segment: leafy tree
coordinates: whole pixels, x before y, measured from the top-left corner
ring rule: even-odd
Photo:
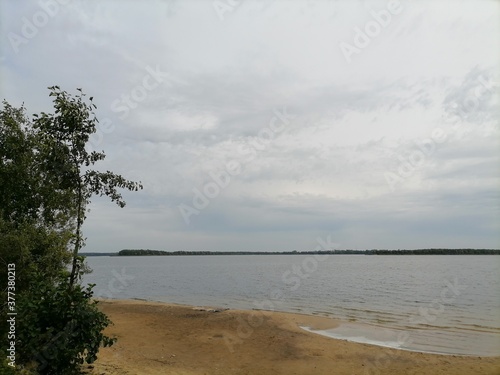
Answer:
[[[81,228],[86,217],[86,207],[90,202],[90,198],[94,195],[108,196],[121,207],[125,207],[125,202],[117,189],[121,188],[136,191],[143,188],[142,184],[127,180],[121,176],[109,171],[103,172],[87,169],[88,167],[105,158],[104,152],[93,151],[89,153],[85,147],[90,137],[96,130],[97,120],[93,111],[96,107],[92,102],[92,96],[89,104],[83,101],[85,94],[78,88],[79,95],[73,97],[56,86],[52,86],[50,96],[54,97],[55,114],[42,113],[34,122],[34,127],[44,147],[39,153],[46,162],[44,169],[47,173],[57,175],[58,183],[61,190],[70,193],[76,213],[75,234],[73,244],[73,256],[70,280],[70,286],[74,286],[78,273],[78,269],[81,265],[78,260],[78,253],[84,244]]]
[[[0,260],[3,264],[0,273],[2,282],[7,279],[5,272],[7,263],[16,263],[16,286],[18,309],[24,311],[17,322],[19,363],[23,365],[26,372],[32,369],[40,374],[68,374],[77,372],[81,362],[94,362],[99,347],[113,344],[114,340],[102,334],[103,329],[110,323],[109,319],[97,309],[96,302],[91,300],[93,284],[85,288],[79,284],[86,267],[78,253],[84,245],[82,229],[90,199],[95,194],[108,196],[122,208],[126,205],[118,189],[139,190],[142,186],[109,171],[103,172],[92,170],[91,166],[106,157],[103,152],[88,152],[85,147],[98,122],[94,113],[95,105],[84,101],[85,96],[80,89],[78,95],[72,96],[57,86],[49,87],[55,110],[53,114],[43,112],[30,121],[26,116],[24,107],[15,108],[4,101],[0,116]],[[42,348],[44,353],[50,352],[50,362],[45,355],[39,356]],[[6,331],[4,321],[0,332],[4,338]],[[5,365],[0,362],[0,373]],[[6,292],[0,287],[0,294]],[[71,271],[66,270],[71,264]]]
[[[0,216],[16,225],[30,221],[44,226],[57,228],[59,224],[66,225],[70,223],[69,217],[75,213],[71,203],[73,191],[61,189],[57,174],[52,173],[45,167],[47,163],[45,151],[49,145],[43,143],[43,134],[36,131],[33,125],[27,118],[24,107],[15,108],[5,101],[3,101],[4,108],[0,112]]]
[[[42,272],[47,280],[52,280],[64,270],[71,258],[67,250],[68,243],[72,237],[71,223],[68,219],[71,215],[71,205],[54,191],[52,177],[41,172],[39,152],[40,146],[31,123],[26,116],[24,107],[15,108],[4,101],[0,114],[0,280],[7,280],[7,263],[16,263],[16,292],[21,293],[29,288],[30,276],[33,272]],[[6,301],[4,288],[0,288],[0,297]],[[5,324],[0,324],[0,333],[4,333]]]
[[[0,213],[3,218],[17,222],[27,217],[36,217],[37,213],[38,205],[35,201],[36,197],[31,191],[32,183],[32,167],[33,153],[30,135],[24,129],[27,123],[24,108],[14,108],[4,101],[4,108],[0,113]]]

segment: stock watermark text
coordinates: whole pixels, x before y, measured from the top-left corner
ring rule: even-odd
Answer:
[[[11,263],[7,265],[8,276],[7,287],[7,306],[8,310],[7,314],[8,332],[7,337],[8,341],[7,358],[9,367],[15,367],[16,357],[16,317],[17,313],[16,308],[16,271],[15,264]]]

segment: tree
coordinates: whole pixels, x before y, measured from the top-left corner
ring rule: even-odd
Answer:
[[[7,280],[5,272],[9,263],[16,262],[16,290],[17,304],[23,312],[17,319],[18,360],[27,372],[31,368],[38,374],[65,374],[76,373],[83,362],[93,363],[100,345],[109,346],[115,341],[101,332],[111,322],[96,306],[98,302],[92,300],[92,284],[84,288],[80,283],[84,268],[83,258],[77,255],[84,244],[82,228],[91,197],[96,194],[108,196],[122,208],[126,205],[118,189],[123,188],[136,191],[143,188],[140,183],[133,182],[109,171],[101,172],[90,169],[96,162],[105,158],[104,152],[88,152],[85,147],[98,122],[93,111],[97,107],[91,102],[85,102],[83,93],[73,96],[55,86],[49,87],[55,110],[53,114],[43,112],[28,120],[24,107],[16,108],[4,101],[0,116],[0,260],[3,264],[0,273],[2,281]],[[2,341],[7,332],[3,321],[1,327]],[[7,308],[5,304],[1,307],[4,313]],[[5,369],[0,362],[0,373]],[[66,269],[71,264],[71,273]],[[0,293],[6,294],[2,287]]]
[[[85,94],[78,88],[79,94],[74,98],[57,86],[52,86],[50,96],[54,97],[55,114],[42,113],[34,122],[34,128],[44,147],[39,154],[46,163],[43,170],[50,174],[57,174],[58,182],[61,190],[69,193],[74,202],[73,206],[76,212],[75,234],[73,244],[73,255],[70,279],[70,287],[74,285],[80,265],[78,253],[84,244],[81,228],[86,217],[86,207],[90,202],[90,198],[95,194],[108,196],[121,207],[125,207],[125,202],[117,188],[121,188],[136,191],[143,188],[142,184],[127,180],[121,176],[108,171],[100,172],[86,168],[105,158],[104,152],[93,151],[89,153],[85,147],[90,137],[96,130],[97,120],[93,111],[96,107],[92,102],[92,96],[89,104],[83,101]]]
[[[71,206],[68,200],[62,198],[69,193],[60,194],[52,188],[54,184],[51,176],[41,173],[39,153],[40,146],[31,123],[27,118],[24,107],[14,108],[4,100],[0,115],[0,260],[2,264],[0,270],[0,277],[2,281],[7,279],[7,264],[14,262],[18,266],[16,274],[16,284],[17,292],[21,292],[29,288],[30,274],[37,272],[44,274],[47,280],[53,280],[63,270],[71,259],[67,250],[68,244],[72,237],[71,223],[68,219],[71,215]],[[0,294],[4,302],[5,290],[1,287]]]
[[[0,213],[3,218],[10,221],[19,223],[29,218],[33,219],[37,217],[40,204],[37,200],[38,196],[33,193],[33,186],[36,184],[33,177],[34,168],[33,137],[31,132],[27,129],[28,125],[28,121],[26,117],[24,108],[14,108],[5,101],[3,101],[4,108],[0,113]]]
[[[64,226],[70,223],[69,217],[75,213],[71,203],[73,191],[61,189],[57,180],[57,174],[51,173],[44,167],[46,163],[44,150],[48,147],[43,142],[42,134],[36,131],[33,125],[26,116],[25,107],[15,108],[5,101],[3,101],[4,109],[0,111],[0,216],[17,225],[30,221],[35,222],[40,225],[52,227]]]

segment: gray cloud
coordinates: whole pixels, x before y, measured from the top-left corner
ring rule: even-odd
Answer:
[[[129,204],[123,211],[101,198],[95,198],[85,229],[89,251],[112,251],[134,247],[180,250],[282,250],[314,248],[315,237],[328,233],[345,248],[498,247],[498,137],[498,58],[490,46],[499,45],[498,8],[490,1],[480,7],[465,1],[457,3],[416,2],[404,3],[402,11],[348,64],[338,46],[341,41],[352,43],[356,27],[362,29],[372,14],[388,8],[385,1],[355,2],[321,1],[268,2],[246,1],[220,19],[211,2],[152,1],[147,3],[108,1],[73,1],[64,6],[15,51],[8,33],[22,34],[25,17],[30,23],[41,8],[35,1],[1,3],[1,95],[16,106],[24,101],[30,113],[50,110],[46,87],[55,84],[73,92],[77,86],[95,98],[98,118],[112,123],[111,131],[102,132],[95,147],[104,149],[109,156],[100,167],[143,182],[146,190],[125,196]],[[202,210],[194,207],[193,197],[226,173],[231,162],[241,168]],[[295,115],[279,132],[268,132],[278,109]],[[199,210],[186,225],[178,206],[184,204]],[[144,85],[152,69],[160,72],[151,90]],[[386,180],[387,172],[400,177],[392,190]],[[406,176],[398,174],[407,163],[417,163]],[[432,139],[437,128],[445,135],[443,142]],[[492,90],[477,90],[492,82]],[[145,98],[132,100],[143,91]]]

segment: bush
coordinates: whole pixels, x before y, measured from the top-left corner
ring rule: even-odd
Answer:
[[[0,374],[5,375],[16,375],[14,368],[8,365],[8,360],[2,360],[0,363]]]
[[[81,364],[86,363],[93,363],[97,358],[97,354],[100,346],[110,346],[117,340],[106,336],[102,332],[111,322],[105,314],[98,310],[97,306],[98,302],[92,299],[94,285],[90,283],[87,287],[77,284],[70,288],[66,277],[55,283],[45,281],[39,276],[31,285],[30,290],[18,298],[17,305],[18,316],[17,329],[17,364],[21,364],[26,368],[34,368],[39,375],[60,375],[79,374]]]
[[[8,276],[7,268],[7,264],[14,263],[16,266],[16,292],[19,293],[29,289],[33,273],[38,273],[43,274],[45,280],[55,280],[67,266],[71,260],[71,254],[67,248],[72,235],[70,231],[59,230],[49,227],[38,225],[34,222],[27,221],[19,223],[10,222],[1,217],[0,211],[0,281],[2,285],[0,292],[1,300],[6,301],[6,294],[4,290]]]
[[[78,254],[85,242],[81,228],[86,218],[87,206],[94,195],[107,196],[121,207],[126,206],[119,189],[134,191],[142,190],[142,184],[130,181],[110,171],[100,172],[91,169],[96,162],[104,160],[104,152],[89,151],[86,146],[98,123],[91,96],[87,102],[81,88],[75,97],[56,86],[51,86],[49,96],[53,97],[54,113],[41,112],[28,119],[24,107],[14,108],[5,101],[0,111],[0,281],[0,296],[4,302],[8,293],[4,288],[8,275],[7,264],[16,263],[15,285],[16,299],[16,361],[23,375],[27,373],[62,375],[78,373],[81,364],[95,361],[99,347],[112,345],[115,341],[101,333],[110,323],[109,319],[97,309],[97,302],[91,300],[93,285],[85,287],[77,283],[85,267]],[[0,325],[0,339],[7,335],[8,324],[5,319]],[[0,360],[0,375],[11,370]],[[0,309],[2,317],[7,310],[5,302]],[[71,272],[66,271],[71,263]]]

